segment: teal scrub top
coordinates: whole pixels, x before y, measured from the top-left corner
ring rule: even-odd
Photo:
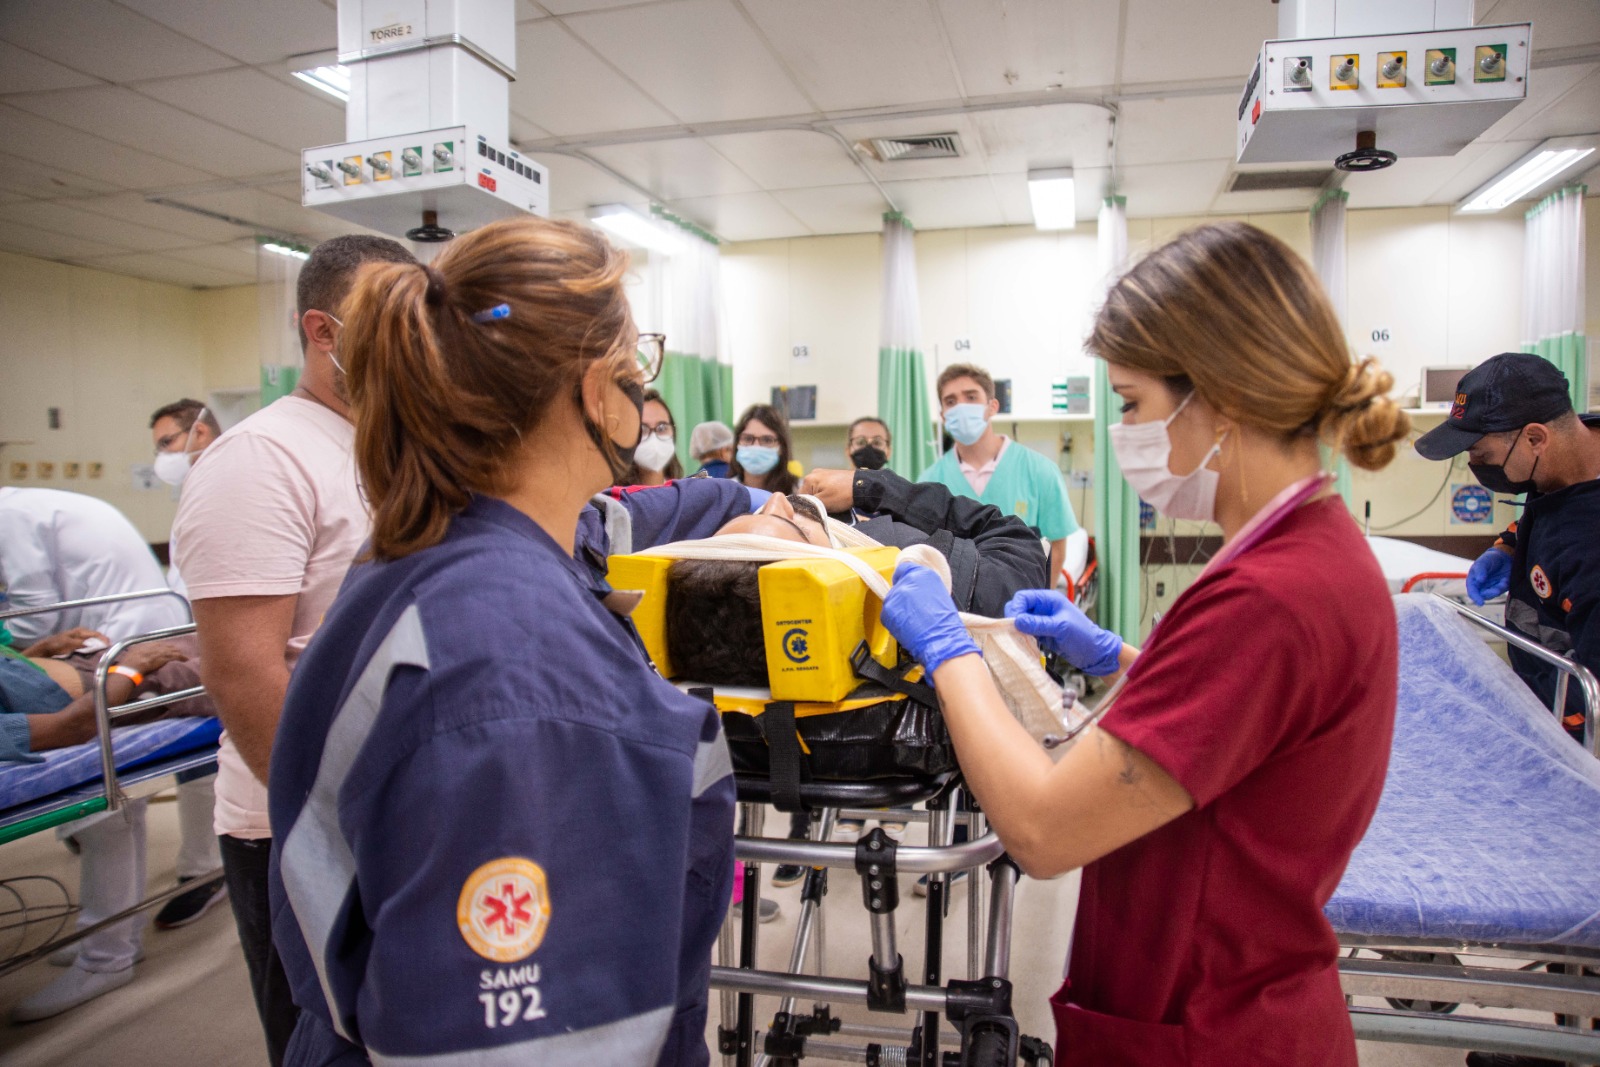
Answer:
[[[920,476],[919,481],[942,484],[953,493],[996,506],[1005,514],[1019,517],[1048,541],[1062,540],[1079,528],[1060,470],[1048,458],[1012,440],[1008,443],[983,493],[978,495],[960,468],[957,451],[953,447]]]

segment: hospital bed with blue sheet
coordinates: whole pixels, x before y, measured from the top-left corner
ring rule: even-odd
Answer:
[[[214,770],[221,727],[214,717],[189,717],[118,726],[117,721],[205,694],[199,686],[110,707],[105,694],[108,669],[124,651],[134,645],[171,639],[194,631],[193,622],[136,636],[113,644],[101,659],[93,684],[97,730],[95,739],[82,744],[43,752],[41,762],[0,763],[0,846],[101,812],[117,810],[129,802],[170,788],[180,773]],[[46,938],[45,943],[0,959],[0,975],[11,973],[132,914],[160,906],[172,897],[223,877],[220,870],[152,894],[128,910],[85,929]],[[0,896],[0,934],[15,933],[2,943],[20,947],[29,941],[26,928],[35,919],[56,922],[58,934],[73,908],[31,909],[14,889]],[[0,612],[0,620],[150,597],[179,595],[169,590],[150,590]]]
[[[1600,1018],[1600,970],[1600,934],[1600,772],[1595,725],[1600,689],[1591,673],[1476,614],[1469,608],[1430,594],[1396,597],[1401,646],[1398,703],[1391,762],[1379,808],[1326,912],[1346,949],[1340,967],[1346,996],[1387,1000],[1388,1008],[1351,1004],[1352,1021],[1359,1038],[1534,1055],[1581,1063],[1600,1063],[1600,1037],[1588,1020]],[[1564,672],[1558,707],[1571,685],[1586,698],[1586,751],[1573,741],[1487,642],[1506,641],[1557,664]],[[1464,1005],[1535,1013],[1517,1019],[1455,1012]]]

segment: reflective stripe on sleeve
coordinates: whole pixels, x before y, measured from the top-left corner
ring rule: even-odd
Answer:
[[[556,1034],[492,1048],[419,1055],[386,1055],[369,1046],[368,1051],[373,1067],[524,1067],[530,1063],[543,1067],[591,1067],[598,1064],[644,1065],[657,1063],[669,1032],[674,1008],[667,1006],[588,1029]]]
[[[319,978],[334,1029],[342,1037],[351,1040],[342,1020],[348,1013],[337,1004],[328,980],[327,957],[331,932],[355,877],[354,857],[339,828],[338,795],[375,724],[390,674],[396,666],[430,667],[419,610],[414,604],[403,613],[373,655],[331,723],[311,791],[284,843],[280,867],[284,888]]]
[[[691,799],[697,799],[710,787],[733,773],[731,760],[726,741],[719,723],[715,737],[708,741],[701,741],[697,746],[694,762],[694,779]]]

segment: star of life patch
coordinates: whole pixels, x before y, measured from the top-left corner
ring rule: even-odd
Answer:
[[[1529,575],[1530,583],[1535,593],[1542,599],[1548,599],[1552,593],[1552,585],[1547,575],[1541,566],[1535,565],[1531,570]]]
[[[474,952],[485,959],[506,963],[524,959],[538,948],[545,934],[551,912],[545,873],[539,865],[521,857],[505,857],[482,864],[467,877],[458,899],[456,918],[462,937]]]

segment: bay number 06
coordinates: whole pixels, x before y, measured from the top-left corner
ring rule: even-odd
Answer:
[[[509,1026],[519,1021],[534,1021],[545,1017],[546,1013],[541,1007],[540,990],[534,986],[526,986],[520,989],[505,990],[497,995],[493,993],[481,993],[478,998],[484,1006],[486,1028],[492,1028]]]

